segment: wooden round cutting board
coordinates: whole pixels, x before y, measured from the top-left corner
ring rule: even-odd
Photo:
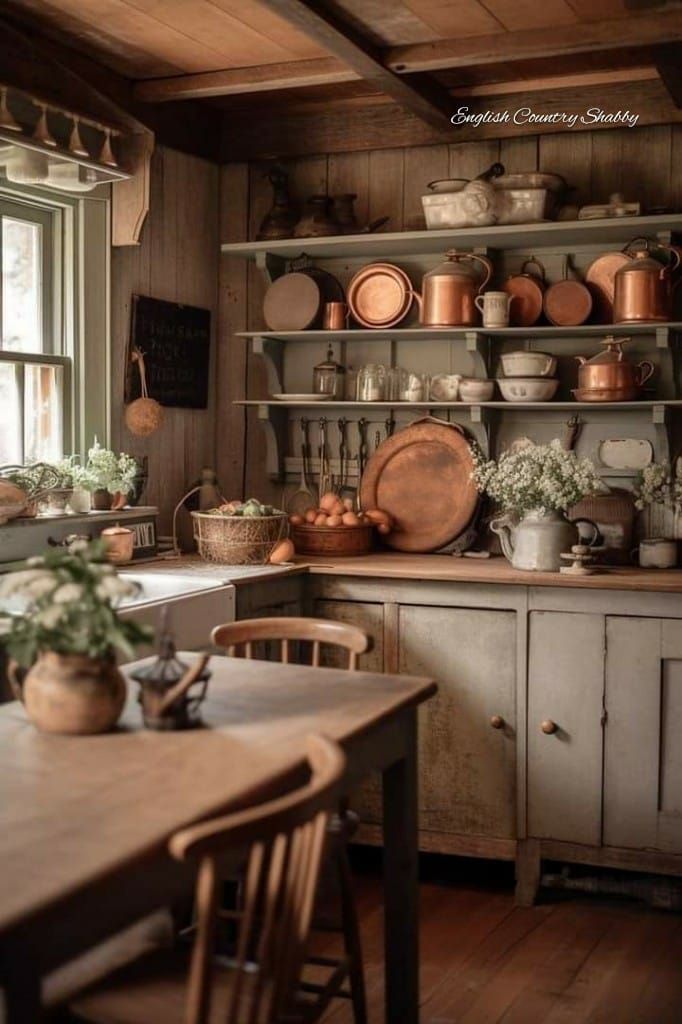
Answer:
[[[394,550],[408,552],[432,552],[448,544],[462,534],[470,523],[478,506],[479,494],[471,476],[474,466],[471,448],[462,430],[456,425],[426,417],[412,424],[382,443],[369,460],[362,478],[360,496],[363,509],[382,508],[394,518],[397,527],[383,539]]]

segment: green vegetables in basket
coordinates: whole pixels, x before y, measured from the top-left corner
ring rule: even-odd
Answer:
[[[244,502],[229,502],[217,508],[209,510],[206,514],[227,517],[258,518],[284,514],[280,510],[275,508],[271,505],[263,504],[256,499],[252,498]]]

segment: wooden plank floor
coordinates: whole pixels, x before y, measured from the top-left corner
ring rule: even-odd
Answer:
[[[449,868],[447,879],[423,881],[421,888],[421,1024],[541,1024],[680,1024],[682,1020],[682,915],[649,909],[638,903],[579,896],[556,898],[550,894],[541,905],[530,908],[515,908],[509,877],[500,879],[499,869],[491,865],[491,880],[467,877],[457,880],[456,868]],[[357,872],[357,895],[361,917],[371,1024],[383,1022],[381,885],[375,867]],[[333,1024],[352,1024],[350,1007],[338,1002],[324,1018]]]

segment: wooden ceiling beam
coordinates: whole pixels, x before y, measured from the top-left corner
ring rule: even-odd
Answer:
[[[623,18],[493,34],[394,47],[384,52],[383,59],[386,66],[401,75],[486,64],[525,60],[537,57],[556,57],[588,52],[595,52],[637,46],[658,45],[682,40],[682,9],[665,12],[630,15]]]
[[[191,98],[195,99],[263,92],[284,89],[326,85],[358,80],[360,75],[337,59],[330,57],[207,72],[140,81],[135,84],[133,94],[138,101],[155,104]]]
[[[448,128],[452,110],[451,100],[447,91],[438,84],[417,76],[411,76],[408,82],[382,64],[382,56],[351,28],[343,24],[326,12],[322,13],[303,0],[263,0],[263,5],[315,41],[333,56],[345,64],[371,85],[380,90],[424,122],[442,130]]]
[[[657,49],[655,58],[656,68],[671,98],[678,109],[682,109],[682,46],[678,43],[671,43]]]

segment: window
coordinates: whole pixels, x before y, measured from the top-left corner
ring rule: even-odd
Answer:
[[[109,188],[105,185],[83,199],[37,188],[1,186],[0,193],[0,465],[55,460],[71,452],[84,452],[96,434],[104,444],[108,440],[109,321]]]
[[[67,387],[70,379],[72,358],[69,352],[60,314],[63,284],[61,280],[62,260],[60,256],[63,217],[59,210],[0,198],[0,246],[2,277],[0,296],[0,463],[17,463],[59,459],[64,453],[64,438],[71,425],[64,421],[68,412]]]

